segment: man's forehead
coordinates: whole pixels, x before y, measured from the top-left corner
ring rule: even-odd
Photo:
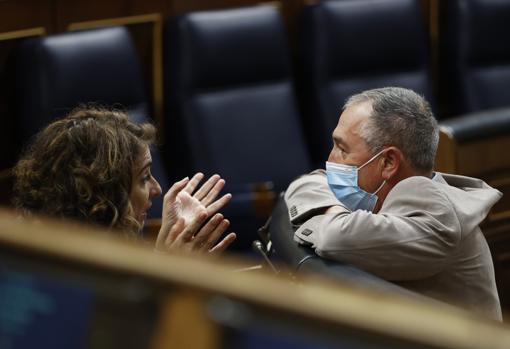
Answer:
[[[371,103],[367,102],[361,103],[349,106],[344,110],[339,119],[338,125],[334,132],[334,136],[342,137],[342,135],[352,134],[353,135],[358,135],[360,129],[367,121],[372,111]]]

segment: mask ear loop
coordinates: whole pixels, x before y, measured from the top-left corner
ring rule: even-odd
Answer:
[[[385,181],[384,179],[382,183],[374,193],[371,194],[376,195],[377,195],[377,194],[383,187],[386,183],[386,179]]]
[[[358,171],[362,169],[364,167],[370,163],[376,158],[382,154],[386,149],[383,149],[380,151],[371,158],[369,160],[359,167],[358,166]]]
[[[358,168],[358,172],[360,170],[371,162],[376,158],[382,154],[386,149],[383,149],[380,151],[371,158],[364,164]],[[382,188],[386,183],[386,180],[383,180],[383,181],[376,191],[371,194],[376,195]]]

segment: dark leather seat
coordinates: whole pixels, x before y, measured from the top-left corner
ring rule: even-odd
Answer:
[[[439,84],[442,103],[447,106],[445,114],[452,116],[495,108],[510,107],[510,46],[506,41],[505,36],[510,30],[510,1],[465,0],[439,1],[440,11],[440,73],[441,83]]]
[[[167,134],[173,148],[188,149],[178,154],[168,150],[169,155],[181,155],[170,163],[182,164],[178,177],[198,171],[208,174],[219,173],[227,182],[228,190],[234,191],[234,199],[227,209],[234,210],[233,227],[245,247],[249,245],[255,236],[256,228],[264,222],[265,217],[260,217],[240,230],[235,227],[253,220],[241,213],[247,209],[253,211],[251,194],[245,191],[256,183],[271,182],[276,190],[284,189],[292,179],[310,169],[310,162],[302,133],[291,73],[290,59],[284,29],[277,9],[271,6],[259,6],[236,9],[190,13],[168,21],[165,30],[165,89]]]
[[[92,102],[107,106],[115,106],[125,109],[136,122],[145,122],[151,120],[149,116],[149,105],[146,98],[138,62],[131,38],[125,27],[113,27],[102,29],[74,32],[51,36],[33,38],[24,40],[16,52],[16,78],[15,87],[16,95],[17,133],[23,143],[55,119],[63,116],[80,104]],[[158,150],[152,150],[153,164],[153,172],[164,190],[168,189],[168,178]],[[149,217],[161,217],[162,199],[154,200]]]
[[[306,127],[314,163],[322,167],[331,148],[331,134],[337,123],[343,104],[349,96],[367,89],[389,86],[397,86],[411,89],[424,96],[432,103],[431,83],[429,75],[428,50],[427,40],[419,0],[343,0],[341,1],[323,1],[304,8],[299,27],[300,32],[299,49],[300,67],[303,77],[300,88],[305,114]]]

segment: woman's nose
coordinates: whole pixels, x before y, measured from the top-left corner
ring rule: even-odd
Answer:
[[[161,195],[162,191],[161,187],[159,183],[156,179],[153,179],[153,181],[150,193],[151,193],[151,197],[156,197],[160,195]]]

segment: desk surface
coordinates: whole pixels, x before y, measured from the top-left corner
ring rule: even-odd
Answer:
[[[163,255],[154,253],[149,246],[144,246],[89,228],[55,222],[40,221],[36,223],[22,222],[10,212],[2,211],[0,215],[0,252],[16,253],[21,258],[29,258],[43,263],[54,261],[78,269],[89,268],[127,275],[137,275],[150,282],[155,282],[171,290],[179,289],[224,296],[249,305],[268,309],[277,314],[300,318],[306,322],[341,329],[347,329],[362,336],[376,336],[428,347],[445,348],[507,348],[510,341],[510,329],[506,326],[487,321],[457,309],[443,308],[433,304],[416,303],[411,300],[399,297],[392,293],[374,292],[314,276],[303,276],[298,286],[288,279],[261,272],[240,273],[232,272],[241,265],[235,260],[207,260],[193,256]]]

